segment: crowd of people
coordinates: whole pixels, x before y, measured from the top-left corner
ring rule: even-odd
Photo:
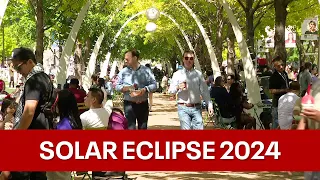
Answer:
[[[271,94],[271,97],[262,97],[267,99],[272,98],[271,115],[269,116],[265,116],[266,113],[262,113],[259,119],[266,121],[261,123],[268,127],[265,127],[267,129],[296,129],[301,119],[310,119],[317,120],[315,116],[318,111],[315,109],[308,109],[303,111],[301,105],[301,99],[307,93],[308,89],[313,89],[308,93],[315,97],[318,92],[312,91],[314,89],[318,91],[317,87],[318,81],[318,69],[317,65],[307,62],[302,65],[299,70],[298,70],[290,65],[285,66],[284,61],[279,57],[275,57],[272,62],[272,68],[268,67],[264,67],[261,75],[261,79],[267,77],[268,81],[266,86],[259,84]],[[248,103],[245,93],[245,85],[241,73],[244,70],[240,67],[235,74],[222,74],[222,76],[214,79],[211,72],[207,74],[207,83],[209,87],[211,97],[217,105],[222,121],[227,124],[233,124],[238,129],[254,129],[256,126],[256,119],[245,111],[254,107],[253,104]],[[271,123],[273,127],[269,127],[267,123]],[[269,117],[268,119],[263,118],[262,116]]]
[[[34,52],[29,49],[25,48],[18,48],[13,51],[13,55],[11,59],[14,70],[21,74],[24,78],[24,82],[17,92],[11,94],[5,93],[4,85],[0,93],[7,95],[2,101],[1,112],[0,129],[10,130],[15,129],[27,130],[38,129],[46,130],[47,129],[65,130],[82,129],[107,129],[110,115],[112,112],[112,106],[108,104],[108,100],[113,99],[109,97],[112,95],[112,87],[108,92],[106,86],[111,87],[110,83],[104,83],[104,79],[99,79],[95,76],[92,76],[92,85],[87,93],[80,87],[78,79],[72,78],[64,85],[64,89],[57,89],[55,88],[51,77],[44,72],[41,64],[37,63]],[[1,179],[35,179],[39,180],[44,179],[71,179],[71,172],[1,172]],[[79,104],[83,104],[84,108],[79,109]]]
[[[157,80],[150,66],[140,64],[140,53],[136,50],[131,50],[126,52],[124,57],[125,67],[119,71],[111,78],[107,77],[101,78],[96,74],[92,75],[92,85],[86,92],[81,86],[79,79],[73,77],[69,77],[61,90],[54,87],[53,78],[44,72],[41,64],[37,63],[35,55],[29,48],[16,48],[11,59],[13,69],[22,75],[24,83],[17,86],[17,90],[11,94],[5,93],[5,82],[0,80],[0,90],[5,96],[2,102],[0,116],[0,129],[11,130],[19,129],[23,130],[42,129],[70,130],[77,129],[107,129],[112,111],[114,90],[123,94],[123,107],[124,115],[127,120],[129,130],[139,129],[144,130],[148,129],[148,119],[152,104],[152,94],[158,89]],[[202,114],[204,101],[210,118],[218,111],[223,123],[230,124],[234,123],[234,128],[241,129],[256,129],[256,119],[246,112],[245,109],[251,109],[255,106],[249,103],[245,95],[245,89],[243,68],[238,69],[235,74],[223,74],[218,77],[213,77],[212,73],[207,72],[207,78],[198,70],[194,69],[194,61],[195,55],[193,51],[185,51],[183,55],[183,64],[170,78],[166,72],[162,76],[161,85],[164,93],[168,93],[176,97],[178,114],[181,130],[199,130],[204,129]],[[273,96],[272,103],[272,119],[269,119],[273,129],[291,129],[295,127],[299,129],[312,128],[308,119],[320,121],[320,112],[314,109],[301,109],[301,98],[306,94],[311,94],[316,97],[318,92],[317,67],[306,62],[297,75],[290,75],[293,71],[285,68],[281,57],[276,57],[273,61],[274,70],[268,69],[263,73],[270,75],[269,84],[269,90]],[[0,179],[70,179],[71,172],[5,172],[1,173]]]

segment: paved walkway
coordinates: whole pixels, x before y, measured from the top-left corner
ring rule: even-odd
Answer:
[[[247,179],[254,180],[259,179],[266,180],[287,179],[304,179],[302,173],[294,173],[290,175],[286,172],[127,172],[130,179],[145,180],[161,179],[162,180],[200,180],[204,179],[215,180],[227,180],[234,179],[238,180],[243,179]],[[175,105],[175,101],[169,100],[169,96],[164,95],[160,94],[154,94],[154,104],[149,119],[149,129],[179,129],[179,121],[177,113],[177,109]]]

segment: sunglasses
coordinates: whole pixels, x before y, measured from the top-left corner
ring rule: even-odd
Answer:
[[[194,57],[184,57],[185,60],[194,60]]]
[[[25,62],[23,62],[19,64],[18,65],[13,67],[16,71],[21,71],[21,67],[24,63],[25,65]]]

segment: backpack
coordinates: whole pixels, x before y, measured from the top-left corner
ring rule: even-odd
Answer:
[[[109,130],[127,130],[128,128],[128,122],[124,115],[124,114],[121,110],[117,108],[113,108],[112,111],[112,112],[109,118],[108,129]]]
[[[48,79],[49,83],[48,81],[49,86],[47,86],[47,90],[43,97],[45,103],[44,104],[40,106],[41,110],[41,112],[43,112],[46,119],[48,120],[49,126],[50,129],[54,129],[54,125],[56,120],[57,115],[56,110],[56,105],[58,101],[58,94],[59,90],[54,88],[54,86],[49,76],[45,73],[43,73],[47,75]]]

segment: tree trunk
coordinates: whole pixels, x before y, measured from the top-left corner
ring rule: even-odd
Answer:
[[[43,0],[37,0],[37,5],[36,9],[37,15],[36,13],[37,18],[36,27],[36,59],[38,63],[43,63],[43,59],[44,45],[44,17],[43,4]]]
[[[230,74],[236,75],[235,74],[234,68],[235,56],[236,56],[235,51],[235,35],[234,35],[231,23],[228,23],[227,39],[228,47],[228,62],[227,60],[228,66],[227,73]]]
[[[286,20],[288,12],[287,13],[287,8],[288,4],[292,1],[288,0],[276,0],[274,1],[275,13],[275,54],[276,56],[280,56],[284,63],[286,64],[287,56],[287,54],[285,46],[285,36]]]
[[[301,41],[301,37],[297,32],[296,34],[296,46],[298,50],[299,58],[299,65],[301,66],[305,61],[305,55],[303,41]]]
[[[255,54],[254,47],[254,18],[252,14],[251,16],[251,12],[247,12],[249,13],[246,13],[246,27],[247,35],[246,33],[247,38],[247,42],[250,53],[251,54]]]
[[[90,37],[87,37],[86,40],[86,44],[84,50],[84,55],[83,60],[82,64],[83,62],[83,67],[87,66],[86,65],[89,61],[90,55],[91,45],[91,41]]]
[[[77,42],[76,45],[76,47],[74,55],[75,72],[76,79],[77,78],[80,82],[81,85],[82,83],[82,77],[81,79],[82,71],[82,65],[81,63],[83,62],[82,51],[82,44],[79,42]]]
[[[245,12],[246,16],[246,35],[248,47],[251,54],[254,54],[255,50],[254,52],[254,13],[255,13],[253,9],[253,0],[246,0],[246,8]]]

